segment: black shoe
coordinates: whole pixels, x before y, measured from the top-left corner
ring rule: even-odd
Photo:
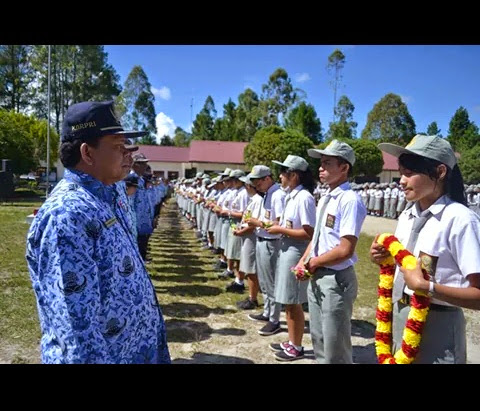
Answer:
[[[258,331],[259,334],[263,336],[267,336],[275,334],[281,331],[280,323],[274,323],[270,321],[269,321],[266,325],[259,330]]]
[[[226,269],[220,274],[218,274],[218,278],[220,279],[235,278],[235,275],[232,270],[232,272],[228,271],[228,269]]]
[[[263,313],[261,314],[250,314],[249,313],[248,318],[255,321],[269,322],[269,318],[263,315]]]
[[[219,250],[216,248],[212,247],[211,249],[211,253],[215,255],[216,255],[220,254],[220,250]]]
[[[217,270],[227,268],[227,263],[220,261],[222,260],[217,260],[216,263],[213,264],[213,269]]]
[[[292,361],[303,358],[304,356],[304,350],[303,346],[299,352],[296,348],[290,345],[288,348],[282,351],[275,354],[275,359],[279,361]]]
[[[269,346],[270,349],[274,352],[281,352],[287,349],[290,345],[288,341],[286,341],[279,344],[275,343],[271,343]]]
[[[245,291],[245,287],[243,284],[239,284],[234,281],[226,287],[226,291],[229,292],[238,293],[242,293]]]
[[[243,300],[236,303],[237,307],[241,309],[246,310],[257,308],[259,304],[258,304],[257,300],[251,300],[249,296],[246,300]]]

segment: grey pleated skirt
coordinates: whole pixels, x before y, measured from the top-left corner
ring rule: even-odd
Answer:
[[[229,227],[227,244],[226,247],[226,251],[225,256],[226,254],[227,259],[240,260],[241,255],[242,243],[242,238],[238,236],[233,235],[233,230]],[[232,221],[236,224],[240,223],[240,219],[233,219]]]
[[[208,231],[211,232],[215,232],[215,228],[218,221],[218,219],[217,214],[210,210],[210,217],[208,223]]]
[[[309,281],[298,281],[289,268],[295,266],[303,255],[307,247],[309,242],[305,240],[299,240],[285,237],[280,240],[278,260],[276,265],[275,284],[275,301],[284,304],[301,304],[307,302],[307,289]]]
[[[217,248],[221,248],[222,231],[223,225],[223,217],[221,217],[217,215],[217,221],[215,226],[214,237],[214,247]]]
[[[252,274],[256,273],[256,239],[257,237],[254,232],[250,234],[242,237],[242,245],[240,259],[239,271],[240,271],[246,274]]]
[[[220,248],[224,249],[225,251],[227,248],[228,236],[230,229],[230,221],[228,217],[223,217],[222,224],[221,233]]]
[[[368,209],[372,210],[373,209],[374,209],[375,202],[375,198],[372,194],[369,198]]]

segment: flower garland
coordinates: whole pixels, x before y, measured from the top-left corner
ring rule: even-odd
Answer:
[[[398,240],[393,234],[385,233],[378,237],[377,242],[389,251],[390,255],[380,266],[380,275],[378,289],[378,302],[376,314],[376,323],[375,342],[377,358],[380,364],[411,364],[418,353],[422,333],[429,310],[430,298],[416,291],[409,302],[411,307],[404,330],[401,348],[393,356],[391,352],[392,340],[392,292],[395,269],[395,262],[404,268],[411,269],[416,268],[417,260]],[[428,279],[428,275],[422,266],[424,277]]]

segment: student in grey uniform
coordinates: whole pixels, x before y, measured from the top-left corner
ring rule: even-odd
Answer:
[[[396,212],[396,218],[398,219],[400,215],[404,210],[406,205],[406,202],[405,193],[402,187],[400,186],[398,190],[398,198]]]
[[[308,292],[308,303],[310,319],[310,329],[315,357],[318,363],[324,364],[343,363],[347,364],[352,363],[351,324],[353,305],[357,295],[358,284],[353,264],[358,260],[355,249],[366,214],[366,210],[362,202],[351,189],[348,180],[355,161],[354,150],[346,143],[334,140],[323,150],[309,149],[308,154],[313,157],[322,159],[319,174],[320,180],[328,184],[330,189],[317,206],[316,224],[313,238],[298,265],[304,265],[313,276],[309,281]]]
[[[413,362],[426,364],[439,363],[466,363],[466,340],[464,312],[460,307],[480,310],[480,218],[467,208],[463,185],[463,180],[454,151],[446,140],[437,136],[416,136],[405,148],[389,143],[379,143],[379,149],[399,158],[400,184],[404,189],[406,198],[412,205],[401,214],[395,235],[404,246],[417,257],[417,267],[411,271],[400,267],[395,274],[392,293],[393,311],[393,354],[402,346],[402,335],[410,309],[410,299],[413,292],[420,292],[432,297],[417,355]],[[371,260],[379,264],[389,253],[374,241],[370,250]],[[424,278],[421,268],[421,262],[430,276],[428,280]]]
[[[249,197],[249,201],[243,214],[241,223],[238,228],[234,231],[234,235],[239,236],[242,240],[242,244],[240,260],[239,275],[239,280],[243,281],[246,276],[248,283],[249,296],[244,300],[237,302],[237,307],[244,310],[257,308],[259,306],[257,297],[260,288],[256,271],[256,242],[255,227],[250,226],[245,222],[246,218],[251,217],[258,218],[260,213],[261,203],[263,199],[257,192],[251,181],[246,175],[239,179],[245,183],[245,188]]]
[[[370,183],[369,188],[369,195],[368,210],[368,214],[370,215],[374,215],[375,197],[376,188],[377,184],[375,183]]]
[[[234,235],[234,228],[241,223],[243,213],[248,203],[248,194],[240,178],[245,176],[244,170],[236,169],[230,174],[230,178],[233,180],[232,185],[235,191],[230,204],[228,214],[230,228],[229,226],[227,246],[225,254],[227,258],[227,264],[230,264],[233,269],[235,277],[234,281],[226,287],[226,292],[234,292],[243,293],[245,289],[244,282],[244,276],[239,274],[239,268],[242,244],[241,238]]]
[[[270,234],[265,229],[280,219],[284,209],[285,191],[281,189],[279,184],[275,183],[271,175],[271,171],[269,167],[262,165],[255,165],[248,176],[258,191],[264,194],[259,218],[251,218],[246,220],[248,224],[256,227],[257,242],[256,245],[256,267],[260,285],[263,294],[264,306],[263,314],[250,314],[249,318],[256,321],[267,322],[258,332],[261,336],[266,336],[274,334],[281,330],[280,321],[281,304],[275,303],[275,278],[276,262],[278,254],[278,246],[279,234]]]
[[[286,316],[289,340],[279,344],[271,344],[270,349],[275,352],[275,358],[280,361],[291,361],[305,357],[302,343],[305,324],[305,318],[302,304],[307,303],[307,282],[297,280],[291,270],[302,256],[312,237],[315,224],[315,200],[313,196],[314,180],[307,161],[301,157],[293,155],[288,155],[284,162],[272,161],[281,166],[281,174],[288,185],[289,191],[285,199],[285,207],[279,223],[267,228],[267,233],[283,235],[279,243],[279,254],[276,266],[275,283],[275,301],[285,305]]]
[[[396,210],[398,199],[399,190],[398,190],[396,182],[392,182],[391,184],[390,182],[391,194],[390,203],[390,207],[388,215],[389,218],[394,219],[396,218]]]

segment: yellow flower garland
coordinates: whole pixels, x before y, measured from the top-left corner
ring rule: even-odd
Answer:
[[[429,310],[430,298],[416,291],[412,297],[410,305],[411,307],[403,334],[403,339],[401,348],[393,356],[391,351],[392,339],[392,297],[393,281],[395,270],[395,262],[407,269],[412,269],[416,267],[416,258],[407,250],[403,246],[396,237],[389,233],[384,233],[378,237],[377,242],[382,245],[389,251],[390,255],[380,266],[380,275],[378,289],[378,300],[376,317],[377,321],[376,325],[375,342],[377,358],[380,364],[409,364],[413,362],[418,352],[421,340],[421,336]]]

